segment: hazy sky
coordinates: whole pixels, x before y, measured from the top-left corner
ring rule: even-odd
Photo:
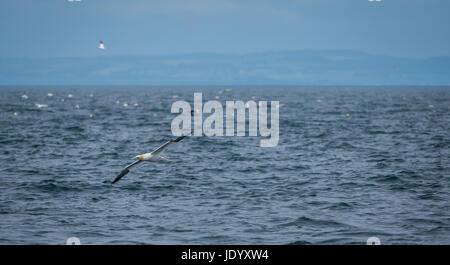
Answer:
[[[276,1],[256,0],[163,0],[159,1],[143,0],[83,0],[79,2],[69,2],[65,0],[0,0],[0,57],[49,57],[72,56],[95,56],[103,53],[97,47],[99,40],[104,40],[108,55],[165,54],[169,53],[214,52],[238,53],[285,50],[324,49],[349,49],[381,54],[409,57],[450,56],[450,0],[384,0],[380,2],[370,2],[366,0],[280,0]]]

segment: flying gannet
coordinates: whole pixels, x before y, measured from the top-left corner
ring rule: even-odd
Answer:
[[[170,161],[166,158],[160,155],[160,154],[172,144],[180,141],[186,137],[186,134],[185,136],[181,136],[173,140],[171,140],[167,142],[154,151],[152,152],[139,155],[135,157],[139,159],[126,167],[122,171],[113,181],[112,184],[113,184],[118,181],[124,176],[129,173],[130,170],[143,162],[157,162],[159,161],[168,162]]]
[[[104,50],[106,49],[103,43],[103,41],[100,41],[99,48],[99,49]]]

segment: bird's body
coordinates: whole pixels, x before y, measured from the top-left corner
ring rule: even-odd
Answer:
[[[136,157],[138,160],[129,165],[116,177],[112,183],[113,184],[119,180],[124,176],[129,173],[130,170],[143,162],[168,162],[170,161],[166,158],[160,155],[167,147],[176,142],[178,142],[185,138],[187,136],[181,136],[173,140],[171,140],[167,142],[154,151],[149,153],[138,155]]]
[[[107,50],[106,49],[104,45],[103,41],[100,41],[99,45],[99,49],[103,50]]]
[[[150,152],[151,153],[147,153],[136,156],[139,160],[146,161],[151,161],[153,162],[158,161],[158,156],[154,155]]]

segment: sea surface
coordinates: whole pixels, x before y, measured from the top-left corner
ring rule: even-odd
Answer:
[[[232,87],[11,87],[0,89],[0,244],[65,244],[68,237],[78,237],[82,244],[366,244],[368,237],[378,237],[382,244],[450,244],[450,88],[446,87]],[[278,146],[271,148],[260,148],[261,137],[189,137],[169,147],[164,154],[172,163],[147,163],[133,170],[113,186],[110,182],[139,154],[152,151],[173,137],[170,125],[176,114],[171,113],[172,103],[178,100],[193,102],[194,92],[203,92],[203,101],[216,100],[225,105],[225,100],[278,100],[280,104],[280,138]]]

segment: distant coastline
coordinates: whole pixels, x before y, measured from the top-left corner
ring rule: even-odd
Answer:
[[[102,86],[108,85],[173,86],[211,85],[222,86],[268,86],[272,85],[303,86],[443,86],[450,85],[450,57],[435,57],[424,59],[416,59],[377,55],[351,50],[307,50],[303,51],[281,51],[237,54],[205,53],[129,56],[112,56],[49,58],[0,58],[0,86],[47,86],[51,85]]]

